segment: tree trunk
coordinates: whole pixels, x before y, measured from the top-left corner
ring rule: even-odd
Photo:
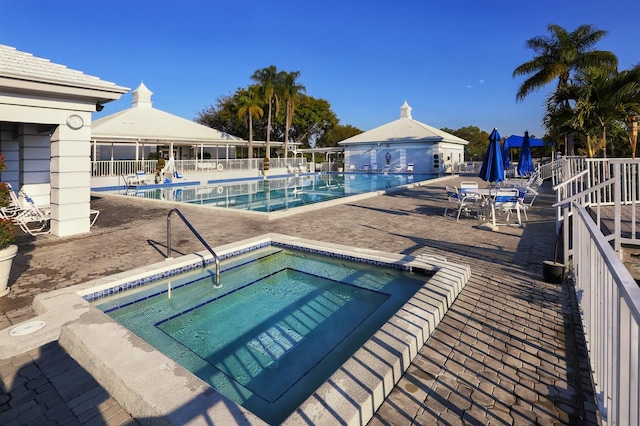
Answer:
[[[638,130],[637,117],[634,115],[630,117],[630,122],[628,127],[629,137],[631,149],[631,158],[635,160],[635,155],[637,143]]]
[[[268,116],[267,130],[266,143],[266,149],[265,158],[270,158],[270,142],[271,124],[272,106],[272,102],[271,100],[269,101]]]
[[[249,114],[249,147],[248,158],[251,159],[253,158],[253,141],[252,122],[252,117],[250,111]]]

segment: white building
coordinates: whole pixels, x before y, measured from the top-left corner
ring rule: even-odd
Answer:
[[[153,108],[151,99],[152,93],[142,82],[132,93],[133,100],[130,108],[93,121],[92,135],[94,160],[147,159],[150,152],[161,151],[164,158],[169,159],[172,155],[176,160],[202,158],[207,154],[212,158],[235,158],[237,146],[245,147],[248,143],[242,139],[155,108]]]
[[[407,165],[413,164],[413,171],[417,173],[439,173],[452,170],[459,164],[464,163],[464,147],[470,142],[415,120],[411,116],[411,108],[405,101],[400,109],[401,113],[399,119],[342,141],[338,144],[344,147],[344,154],[345,170],[407,170]]]
[[[0,150],[4,155],[7,168],[0,176],[1,181],[10,183],[15,190],[23,189],[38,205],[51,205],[51,231],[53,235],[66,236],[90,232],[90,144],[93,112],[102,108],[104,104],[116,100],[129,89],[80,72],[4,45],[0,45]]]

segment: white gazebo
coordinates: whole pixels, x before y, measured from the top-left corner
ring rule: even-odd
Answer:
[[[345,169],[396,170],[407,170],[407,164],[413,164],[413,171],[417,173],[440,173],[459,164],[464,162],[464,148],[469,142],[428,125],[413,119],[411,115],[411,108],[405,101],[400,109],[401,113],[399,119],[342,141],[338,144],[344,147]]]
[[[131,107],[127,109],[94,121],[92,130],[93,156],[94,160],[113,160],[115,155],[121,157],[115,159],[145,159],[145,147],[154,149],[158,146],[166,147],[166,158],[173,156],[177,159],[185,159],[192,158],[186,152],[182,153],[182,147],[188,147],[189,152],[195,149],[202,156],[204,150],[213,147],[223,149],[224,158],[231,158],[235,153],[235,146],[244,146],[248,143],[242,139],[152,107],[151,97],[152,93],[142,82],[132,93],[133,99]]]
[[[39,205],[51,205],[51,231],[53,235],[66,236],[89,232],[90,192],[90,148],[92,113],[102,108],[107,103],[118,99],[130,89],[100,79],[15,49],[5,45],[0,45],[0,149],[5,157],[7,168],[0,176],[2,181],[10,183],[15,190],[22,189]]]

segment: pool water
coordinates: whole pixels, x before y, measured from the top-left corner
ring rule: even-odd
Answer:
[[[206,269],[140,288],[116,297],[100,299],[94,303],[109,315],[208,383],[222,394],[240,404],[271,424],[279,424],[306,399],[392,316],[426,281],[426,277],[390,267],[378,266],[279,247],[269,246],[222,262],[221,289],[214,289],[214,271]]]
[[[432,179],[437,175],[396,173],[349,173],[343,174],[323,173],[305,175],[259,179],[237,180],[225,182],[210,182],[205,185],[193,185],[148,188],[142,187],[125,189],[114,192],[121,194],[147,198],[260,212],[274,212],[360,194],[394,188],[416,182]]]

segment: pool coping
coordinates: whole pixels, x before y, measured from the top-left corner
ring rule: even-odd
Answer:
[[[9,332],[20,325],[0,331],[0,358],[7,358],[55,340],[113,396],[131,415],[142,423],[160,421],[167,424],[206,423],[217,422],[224,424],[265,424],[262,420],[240,406],[222,396],[208,385],[90,304],[82,297],[97,291],[112,288],[119,283],[134,282],[159,270],[173,271],[210,258],[208,251],[188,255],[37,296],[33,305],[38,317],[29,321],[46,321],[47,326],[31,335],[11,337]],[[329,424],[366,424],[393,388],[445,314],[470,277],[470,266],[454,264],[435,256],[416,257],[302,239],[279,234],[267,234],[215,248],[220,257],[247,247],[276,242],[314,250],[325,250],[342,255],[436,271],[428,281],[391,319],[321,386],[287,418],[284,424],[318,423]],[[151,375],[140,366],[153,366]]]
[[[186,206],[209,209],[221,213],[226,213],[241,216],[264,219],[268,221],[274,220],[321,209],[328,207],[354,202],[386,194],[392,194],[410,188],[431,185],[450,178],[450,175],[427,180],[406,184],[391,188],[347,196],[340,198],[278,211],[272,212],[261,212],[198,204],[184,203],[176,201],[154,199],[150,198],[137,197],[138,200],[154,203],[168,204],[177,207],[182,206]],[[93,189],[90,195],[98,197],[109,197],[121,199],[125,199],[131,196],[116,194],[112,194]],[[206,185],[215,185],[217,182],[210,182]],[[370,174],[383,175],[385,173],[368,173]],[[225,181],[219,181],[220,184],[229,183]],[[279,178],[293,175],[277,176]]]

